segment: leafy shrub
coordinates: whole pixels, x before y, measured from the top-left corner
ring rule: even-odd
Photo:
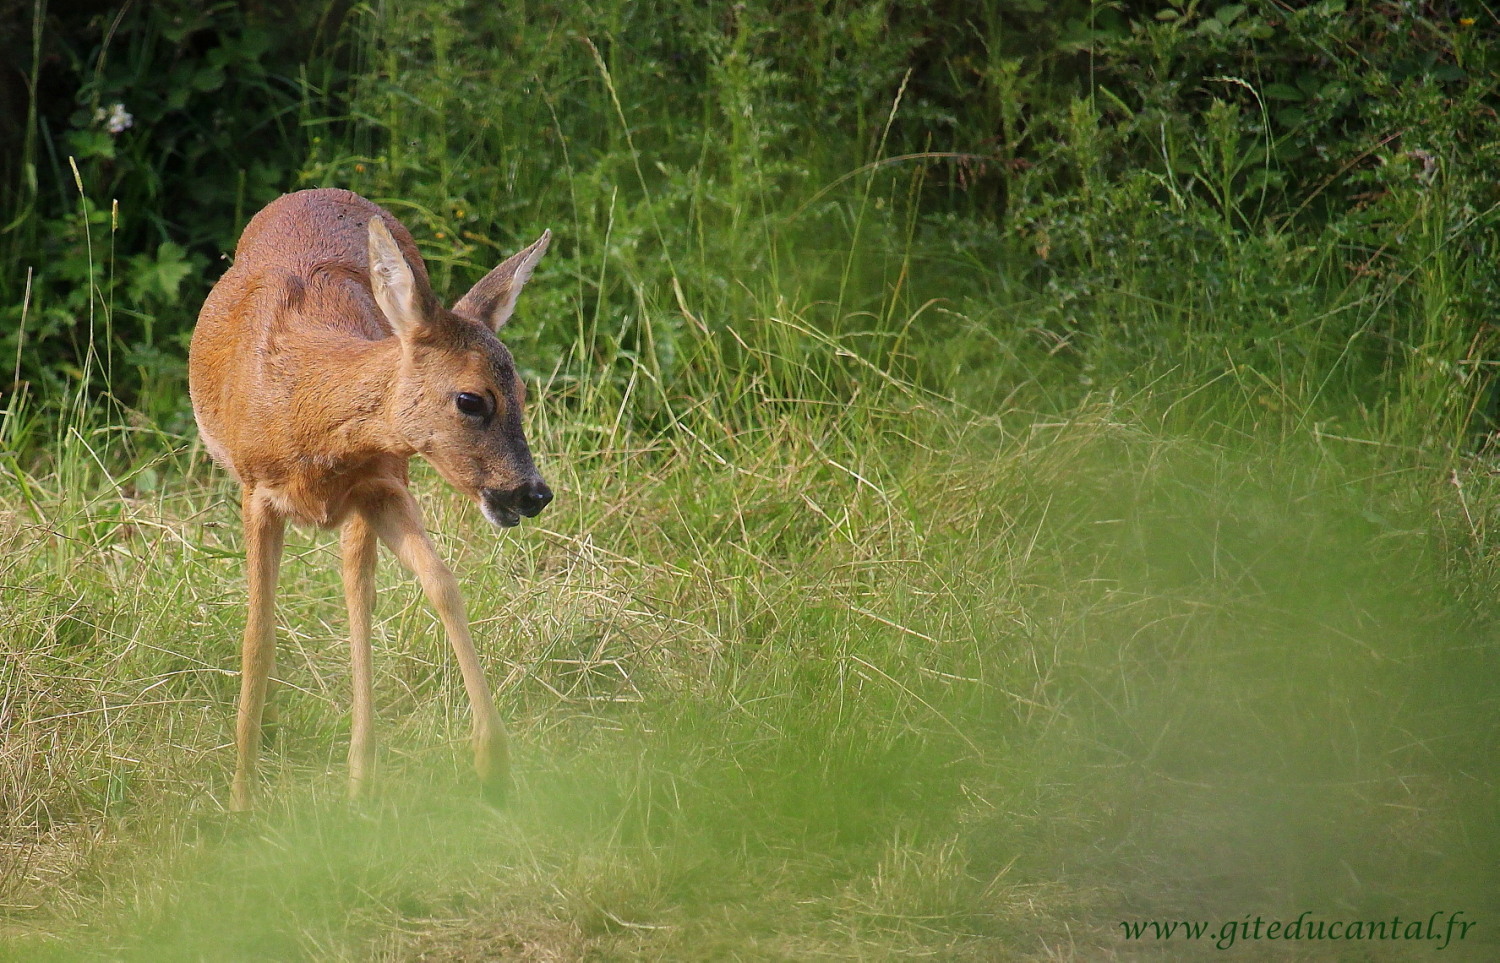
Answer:
[[[708,7],[682,2],[498,5],[435,0],[375,7],[161,3],[49,23],[36,67],[38,120],[5,172],[7,271],[0,278],[0,358],[21,346],[23,378],[56,387],[89,374],[97,350],[115,396],[182,418],[180,358],[198,303],[249,214],[281,190],[337,184],[371,195],[410,223],[439,287],[457,291],[548,225],[558,232],[548,271],[508,335],[530,372],[562,394],[598,384],[626,394],[643,374],[659,388],[633,394],[635,417],[669,423],[671,396],[717,395],[725,370],[747,374],[760,397],[849,397],[874,367],[986,406],[1027,381],[1072,395],[1174,367],[1188,383],[1227,378],[1261,411],[1297,410],[1313,402],[1375,412],[1414,401],[1417,422],[1467,416],[1490,351],[1480,318],[1496,292],[1483,260],[1493,248],[1495,26],[1441,4],[1114,2],[747,3]]]
[[[218,255],[231,249],[246,216],[288,186],[288,161],[303,154],[302,114],[318,87],[338,77],[331,46],[315,28],[330,26],[334,8],[310,11],[294,3],[245,5],[166,2],[100,10],[74,8],[33,18],[45,5],[11,4],[1,13],[7,22],[34,20],[19,35],[35,43],[37,56],[13,61],[31,64],[30,127],[0,165],[7,177],[0,189],[8,230],[0,241],[8,266],[0,275],[0,355],[20,358],[20,376],[53,397],[60,386],[96,380],[127,402],[180,394],[186,341],[197,306],[218,273]]]

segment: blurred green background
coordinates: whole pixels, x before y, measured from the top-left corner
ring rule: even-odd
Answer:
[[[1477,926],[1444,956],[1492,959],[1500,926],[1500,724],[1493,391],[1500,19],[1475,3],[869,2],[346,3],[0,2],[0,959],[1081,959],[1215,956],[1213,939],[1130,939],[1122,922],[1286,920],[1408,920],[1461,912]],[[423,466],[414,475],[438,545],[458,571],[501,709],[514,724],[521,791],[505,814],[482,806],[465,770],[463,690],[430,611],[393,564],[382,566],[376,637],[382,793],[359,807],[343,802],[349,678],[333,535],[292,533],[281,599],[281,719],[267,754],[264,811],[241,819],[224,814],[245,589],[234,489],[197,442],[185,391],[184,351],[198,309],[250,215],[282,192],[318,185],[356,189],[403,219],[449,299],[547,227],[556,239],[505,336],[533,389],[529,433],[558,502],[533,525],[497,534]],[[1435,941],[1240,941],[1253,958],[1402,960],[1438,951]]]

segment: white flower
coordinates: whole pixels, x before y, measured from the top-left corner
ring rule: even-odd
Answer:
[[[124,107],[123,103],[117,103],[107,110],[101,107],[95,110],[95,121],[104,123],[109,133],[117,135],[133,126],[134,118]]]

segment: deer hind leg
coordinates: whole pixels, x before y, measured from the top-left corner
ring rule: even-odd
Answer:
[[[370,636],[374,589],[373,575],[376,561],[376,543],[374,531],[362,513],[354,512],[346,522],[341,535],[342,571],[350,628],[352,695],[351,735],[349,753],[350,799],[358,798],[368,792],[373,782],[375,770],[375,753],[372,656]]]
[[[475,765],[486,798],[497,805],[503,802],[510,786],[509,738],[496,710],[470,635],[464,603],[454,576],[439,557],[424,528],[419,508],[405,487],[388,492],[370,509],[369,520],[378,535],[407,569],[417,577],[430,604],[436,609],[456,656],[471,706]]]
[[[231,810],[244,811],[253,807],[263,714],[275,660],[275,598],[284,538],[285,520],[268,502],[247,487],[242,494],[242,515],[244,527],[249,602],[242,649],[241,691],[236,726],[237,766],[232,785]]]

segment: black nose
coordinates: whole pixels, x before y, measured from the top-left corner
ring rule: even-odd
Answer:
[[[485,515],[491,522],[502,527],[511,527],[519,522],[519,516],[535,517],[553,500],[553,493],[541,479],[537,479],[507,490],[489,488],[483,489],[481,494]]]
[[[523,485],[509,493],[511,502],[517,512],[527,517],[536,517],[553,499],[553,493],[544,481],[538,480]]]

